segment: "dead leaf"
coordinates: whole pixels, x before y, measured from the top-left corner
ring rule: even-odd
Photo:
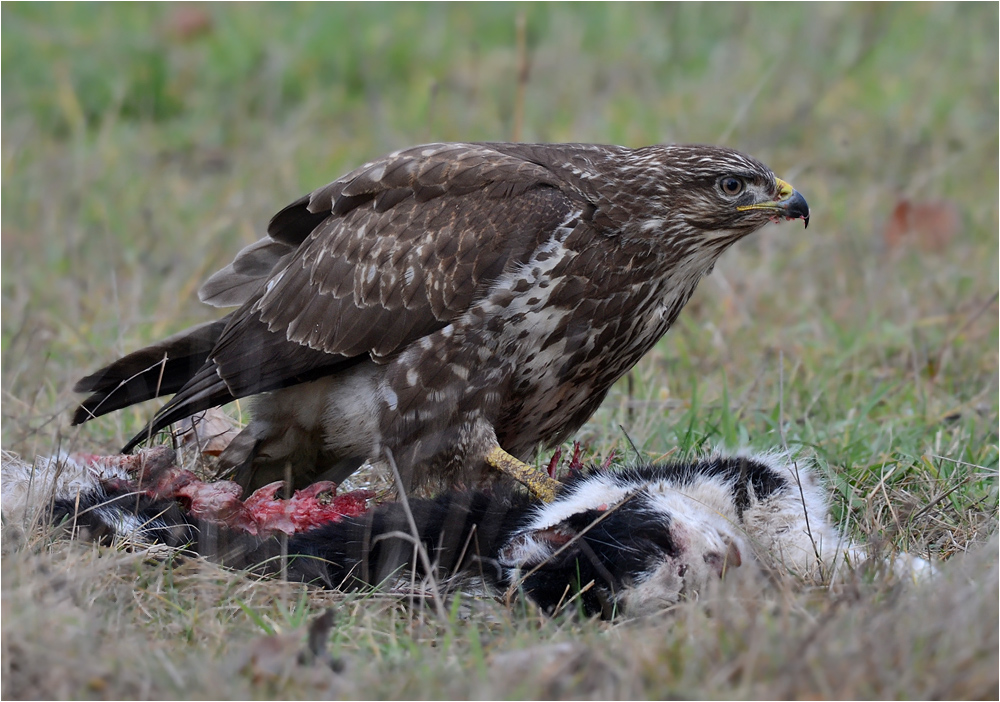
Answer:
[[[218,408],[212,408],[203,412],[184,419],[176,423],[177,431],[176,437],[181,446],[192,446],[198,449],[201,454],[212,456],[219,456],[239,432],[240,428],[236,421]]]
[[[213,27],[213,20],[210,14],[201,6],[192,4],[182,4],[175,6],[168,18],[166,26],[168,35],[173,39],[183,42],[191,41],[201,36],[209,34]]]
[[[944,250],[961,231],[961,218],[957,207],[950,201],[930,201],[917,203],[905,198],[899,198],[883,230],[883,239],[888,249],[914,248],[926,252],[939,252]]]

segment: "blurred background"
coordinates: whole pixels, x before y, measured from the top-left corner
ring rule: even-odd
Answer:
[[[68,428],[74,380],[128,351],[216,314],[195,297],[201,281],[264,232],[269,217],[293,199],[384,152],[426,141],[513,140],[602,142],[636,147],[656,142],[708,142],[736,147],[762,159],[806,196],[812,208],[811,226],[771,226],[726,254],[667,337],[610,398],[583,437],[606,450],[621,443],[620,424],[652,455],[722,440],[772,445],[780,439],[807,445],[835,466],[903,461],[910,467],[930,456],[995,466],[997,433],[998,63],[997,4],[378,4],[2,4],[2,445],[30,456],[60,447],[112,450],[154,411],[140,406],[77,429]]]

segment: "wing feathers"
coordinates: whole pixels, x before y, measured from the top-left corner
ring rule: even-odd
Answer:
[[[199,299],[204,303],[217,307],[239,306],[246,302],[257,290],[273,271],[280,270],[287,262],[294,248],[286,243],[266,237],[242,249],[231,264],[212,275],[201,287],[198,292]]]
[[[393,188],[380,193],[375,197],[374,204],[375,211],[381,213],[388,210],[413,194],[412,190],[408,188]]]
[[[331,218],[315,231],[280,274],[272,277],[269,290],[264,291],[250,314],[256,313],[271,332],[284,332],[287,340],[335,354],[373,353],[387,355],[422,335],[441,327],[464,312],[510,262],[526,260],[541,240],[547,239],[572,209],[575,203],[553,187],[528,190],[519,197],[491,202],[490,206],[475,198],[445,196],[423,205],[408,197],[387,212],[377,212],[373,206],[358,209],[343,218]],[[412,311],[413,321],[402,326],[409,332],[387,331],[388,325],[398,324],[402,310]],[[388,347],[386,339],[399,339],[399,346]]]
[[[289,205],[276,214],[271,220],[268,226],[268,235],[273,239],[293,247],[298,247],[313,230],[317,226],[329,216],[332,199],[327,199],[321,207],[314,209],[313,204],[318,191],[310,196],[306,196]]]
[[[524,153],[480,144],[433,144],[404,150],[373,161],[285,207],[270,221],[267,237],[244,248],[229,266],[210,277],[199,294],[210,305],[242,305],[229,317],[211,326],[211,333],[182,359],[170,355],[159,389],[149,390],[151,357],[123,359],[120,376],[137,361],[141,374],[120,397],[110,400],[113,387],[98,389],[93,377],[81,381],[80,388],[99,391],[80,408],[85,420],[100,406],[114,408],[173,390],[178,393],[150,425],[153,431],[178,418],[222,402],[327,375],[364,358],[385,358],[440,328],[467,311],[508,268],[528,261],[540,243],[549,239],[571,213],[590,206],[577,188],[540,161],[526,160]],[[204,365],[192,374],[198,360]]]

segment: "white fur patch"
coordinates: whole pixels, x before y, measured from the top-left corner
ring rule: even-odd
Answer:
[[[676,552],[657,559],[654,552],[649,570],[635,575],[615,599],[632,614],[651,611],[696,592],[731,569],[750,562],[780,568],[801,577],[832,576],[845,564],[855,565],[865,560],[863,549],[847,541],[831,521],[826,492],[810,461],[786,452],[775,451],[763,453],[712,454],[676,473],[665,467],[661,478],[641,479],[628,473],[596,473],[574,484],[552,503],[536,507],[527,526],[515,533],[501,553],[500,562],[515,573],[522,567],[544,560],[576,535],[566,526],[572,516],[593,510],[602,512],[640,498],[647,529],[651,514],[663,514],[663,529],[668,531]],[[752,481],[711,469],[716,462],[744,458],[771,472],[777,481],[764,481],[778,487],[768,494],[755,495]],[[924,559],[901,553],[890,564],[897,576],[918,579],[934,573],[934,566]],[[743,493],[741,514],[737,495]]]
[[[120,466],[98,459],[87,461],[78,456],[62,453],[54,457],[38,457],[32,465],[11,452],[3,451],[0,463],[0,509],[5,520],[23,525],[31,521],[39,509],[45,508],[55,499],[71,499],[81,493],[97,489],[101,481],[115,479],[128,480],[128,473]]]

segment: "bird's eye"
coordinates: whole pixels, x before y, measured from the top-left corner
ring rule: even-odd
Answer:
[[[725,195],[734,196],[742,192],[744,188],[744,184],[742,180],[731,176],[722,178],[719,183],[719,186]]]

